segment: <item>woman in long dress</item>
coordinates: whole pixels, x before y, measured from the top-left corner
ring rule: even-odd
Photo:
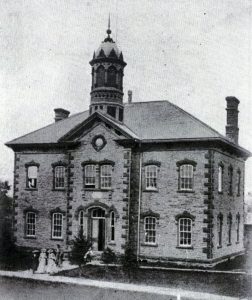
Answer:
[[[37,271],[37,273],[45,273],[46,267],[46,262],[47,256],[46,249],[41,249],[41,252],[39,258],[39,263]]]
[[[56,259],[56,257],[53,250],[51,249],[50,248],[48,257],[47,270],[46,269],[47,273],[51,274],[57,272]]]

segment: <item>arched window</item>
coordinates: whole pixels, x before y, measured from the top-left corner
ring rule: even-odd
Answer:
[[[63,166],[56,166],[54,170],[54,188],[57,189],[64,189],[65,187],[65,167]]]
[[[115,215],[114,211],[111,211],[110,216],[110,239],[113,243],[115,240]]]
[[[156,218],[154,217],[145,217],[144,222],[145,241],[146,244],[155,244],[156,242]]]
[[[81,210],[80,209],[78,217],[79,225],[79,229],[83,234],[84,230],[84,212],[85,211]]]
[[[236,218],[236,242],[239,243],[240,239],[240,215],[241,214],[237,213]]]
[[[36,213],[34,212],[27,212],[25,217],[26,217],[25,231],[26,237],[35,237],[36,233]]]
[[[179,221],[179,238],[179,246],[182,247],[191,247],[192,245],[192,220],[189,218],[180,218]]]
[[[193,190],[193,181],[194,169],[193,165],[188,164],[184,164],[180,166],[179,171],[179,189],[182,191],[188,191]]]
[[[223,165],[219,165],[218,168],[218,192],[221,193],[223,192],[223,172],[224,168]]]
[[[123,78],[123,74],[122,70],[119,70],[117,77],[118,75],[118,88],[121,89],[122,89]]]
[[[228,232],[228,245],[231,245],[232,241],[232,216],[230,213],[227,218],[227,222],[228,228],[227,226]]]
[[[112,66],[108,68],[107,73],[107,85],[112,87],[116,87],[116,74],[117,72],[115,67]]]
[[[53,213],[52,216],[52,238],[57,239],[62,239],[63,235],[63,214],[61,213]]]
[[[229,182],[228,189],[229,195],[232,195],[233,193],[233,168],[231,165],[228,170]]]
[[[103,66],[99,66],[96,72],[96,86],[99,87],[104,86],[105,84],[105,70]]]

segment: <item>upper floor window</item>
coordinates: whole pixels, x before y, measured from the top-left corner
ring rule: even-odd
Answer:
[[[179,221],[179,246],[182,247],[191,247],[192,245],[192,220],[189,218],[180,218]]]
[[[154,217],[145,217],[144,222],[145,241],[145,243],[150,244],[155,244],[156,242],[156,218]]]
[[[219,165],[218,168],[218,192],[221,193],[223,192],[223,173],[224,169],[223,165]]]
[[[157,166],[155,165],[149,165],[145,166],[145,184],[146,190],[156,190],[157,188]]]
[[[86,162],[81,163],[84,165],[84,187],[88,189],[111,189],[112,185],[112,179],[113,165],[114,163],[107,160],[108,161],[103,161],[99,163],[86,164]]]
[[[38,167],[36,166],[29,166],[27,169],[27,188],[36,189],[37,187],[37,181],[38,171]]]
[[[27,212],[25,216],[26,218],[25,229],[25,233],[27,237],[35,237],[36,233],[36,213],[34,212]]]
[[[57,239],[62,239],[63,235],[63,214],[61,213],[53,213],[52,216],[52,238]]]
[[[106,188],[104,189],[111,188],[112,178],[112,166],[110,165],[101,165],[100,174],[101,189],[102,188]]]
[[[194,169],[193,165],[188,164],[184,164],[180,166],[179,173],[179,189],[182,191],[189,191],[193,190],[193,185]]]
[[[228,170],[228,175],[229,179],[228,186],[228,191],[229,195],[232,195],[233,193],[233,169],[231,165]]]
[[[56,166],[54,172],[54,188],[57,189],[64,189],[65,187],[65,167],[63,166]]]
[[[223,228],[222,230],[223,224],[223,215],[221,214],[219,214],[217,218],[217,225],[218,241],[218,246],[221,247],[222,245],[222,234]]]
[[[96,165],[92,164],[90,165],[86,165],[85,167],[85,171],[84,186],[87,188],[95,188],[96,186]]]
[[[237,196],[240,196],[241,186],[241,172],[239,169],[237,172],[237,189],[236,187],[237,191],[235,192],[237,192]]]

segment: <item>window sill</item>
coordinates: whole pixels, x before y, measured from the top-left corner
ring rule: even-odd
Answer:
[[[50,240],[61,241],[65,240],[63,238],[59,238],[51,237]]]
[[[108,242],[108,245],[116,245],[116,242],[110,241],[112,242]]]
[[[233,243],[228,243],[227,246],[231,246],[232,244]]]
[[[85,186],[83,190],[86,191],[91,191],[102,192],[106,192],[113,191],[113,189],[111,188],[105,189],[101,188],[103,189],[99,188],[87,188]]]
[[[192,250],[195,249],[191,246],[182,247],[184,246],[178,246],[175,248],[180,249],[188,250]]]
[[[146,247],[144,246],[151,247],[158,247],[158,244],[156,243],[141,243],[141,246],[143,246]]]
[[[151,192],[158,193],[158,190],[156,189],[144,189],[143,192],[148,192],[146,193]]]
[[[218,249],[222,248],[222,245],[218,245],[217,248]]]
[[[37,237],[35,236],[24,236],[25,239],[37,239]]]
[[[61,188],[53,188],[52,191],[60,191],[65,192],[67,190],[65,188],[59,189]]]
[[[195,193],[195,191],[193,190],[177,190],[178,193]]]
[[[38,188],[25,188],[26,191],[38,191]]]

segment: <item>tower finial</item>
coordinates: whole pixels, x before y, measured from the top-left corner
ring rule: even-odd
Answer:
[[[108,38],[110,38],[111,31],[110,26],[110,14],[109,12],[108,24],[107,35],[108,33]]]

